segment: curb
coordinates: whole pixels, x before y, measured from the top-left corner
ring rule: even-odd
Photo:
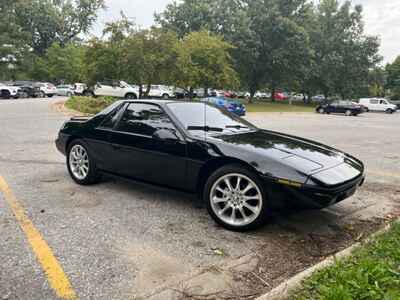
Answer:
[[[358,248],[362,245],[371,241],[376,237],[388,231],[392,226],[389,224],[382,229],[374,233],[368,238],[361,242],[357,242],[351,246],[335,254],[328,257],[319,263],[301,272],[289,279],[279,285],[270,291],[259,297],[255,300],[275,300],[288,299],[291,291],[299,288],[304,280],[311,276],[314,272],[330,266],[336,262],[337,260],[346,258],[351,256],[352,252]],[[400,219],[396,220],[399,221]]]

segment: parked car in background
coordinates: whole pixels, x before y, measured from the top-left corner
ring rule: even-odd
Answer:
[[[241,231],[250,230],[263,225],[275,211],[288,207],[321,209],[337,204],[355,194],[358,188],[364,183],[365,171],[363,163],[351,155],[314,141],[258,128],[245,120],[207,103],[157,100],[135,101],[124,100],[116,102],[92,118],[73,118],[62,126],[56,140],[57,149],[66,156],[66,166],[71,177],[78,185],[88,185],[98,183],[102,173],[112,174],[200,194],[212,218],[220,225],[230,230]],[[173,174],[165,170],[173,170]]]
[[[149,93],[149,97],[156,98],[161,98],[166,99],[175,98],[175,92],[173,88],[168,86],[162,85],[151,85],[151,87]]]
[[[390,104],[391,103],[397,106],[397,110],[400,110],[400,100],[390,100]]]
[[[316,95],[311,97],[312,101],[319,102],[325,101],[325,96],[323,95]]]
[[[182,99],[190,97],[189,96],[189,91],[185,89],[177,87],[174,90],[175,97],[178,99]]]
[[[222,97],[211,97],[207,98],[204,98],[200,101],[212,104],[218,107],[226,110],[239,116],[245,116],[246,112],[246,108],[244,104],[239,101],[226,98]]]
[[[35,82],[29,81],[15,81],[12,85],[19,88],[18,94],[18,98],[36,98],[40,96],[41,95],[41,91],[39,87],[37,86],[35,86]]]
[[[15,99],[19,97],[19,92],[20,88],[18,87],[2,83],[0,83],[0,98],[5,99],[15,98]]]
[[[356,116],[363,113],[364,111],[363,107],[350,101],[341,100],[339,101],[327,102],[323,103],[316,108],[316,112],[320,113],[321,114],[329,114],[333,113],[344,114],[347,116]]]
[[[254,95],[254,98],[261,99],[266,99],[271,97],[271,94],[266,92],[257,91]]]
[[[52,83],[44,82],[38,82],[34,84],[34,87],[38,87],[40,89],[39,96],[40,98],[51,97],[52,97],[57,94],[57,89]]]
[[[250,93],[248,92],[243,91],[239,91],[238,93],[237,91],[237,97],[240,98],[245,98],[250,97]]]
[[[100,82],[95,85],[92,91],[88,90],[84,92],[87,96],[90,93],[95,96],[108,96],[129,99],[139,99],[139,91],[137,87],[136,88],[130,85],[123,81],[116,81],[112,82]]]
[[[303,101],[305,96],[304,94],[298,93],[300,94],[295,94],[291,95],[291,98],[295,101]]]
[[[73,86],[74,95],[78,95],[81,96],[85,95],[85,92],[88,92],[88,86],[84,83],[75,83]]]
[[[75,92],[74,90],[74,86],[72,85],[59,85],[55,88],[57,88],[57,95],[63,96],[67,96],[69,97],[73,96]]]
[[[287,100],[289,98],[288,95],[282,92],[275,92],[274,97],[275,100],[282,101]]]
[[[19,98],[37,98],[41,96],[42,94],[39,87],[37,87],[30,85],[26,85],[22,86],[19,86],[18,97]]]
[[[392,113],[396,112],[398,108],[395,104],[390,103],[389,100],[381,98],[363,98],[359,100],[359,104],[364,105],[362,106],[366,107],[367,111],[380,111],[392,114]]]

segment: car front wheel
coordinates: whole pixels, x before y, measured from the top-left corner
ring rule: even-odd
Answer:
[[[394,112],[395,111],[391,109],[387,109],[386,112],[388,114],[393,114]]]
[[[86,144],[81,140],[77,140],[72,142],[68,148],[67,155],[67,165],[69,173],[73,180],[77,183],[81,185],[89,185],[98,182],[99,178],[99,174],[96,167],[95,163],[92,159],[88,151]]]
[[[318,112],[321,114],[324,114],[325,112],[324,108],[319,108]]]
[[[345,115],[347,116],[351,116],[352,115],[352,111],[350,110],[346,110]]]
[[[209,213],[216,222],[227,229],[235,231],[245,231],[257,228],[265,223],[268,213],[266,201],[266,194],[262,183],[258,177],[254,173],[239,165],[229,165],[219,169],[211,175],[206,184],[204,192],[204,199],[206,202]]]

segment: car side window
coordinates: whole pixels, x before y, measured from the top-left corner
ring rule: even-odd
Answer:
[[[174,124],[161,108],[156,105],[151,104],[137,103],[133,103],[128,106],[123,115],[121,119],[117,129],[119,131],[136,134],[148,136],[152,136],[157,130],[161,129],[165,129],[169,130],[176,131]]]
[[[380,102],[377,100],[371,100],[370,103],[373,104],[377,104]]]
[[[118,108],[117,108],[108,115],[104,120],[99,127],[99,128],[108,129],[113,129],[115,126],[118,120],[119,114],[121,107],[120,105]]]

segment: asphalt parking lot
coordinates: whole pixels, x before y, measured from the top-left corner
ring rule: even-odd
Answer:
[[[355,117],[298,113],[255,113],[247,115],[247,119],[264,128],[307,137],[333,146],[352,154],[365,162],[367,167],[367,182],[355,196],[331,208],[321,211],[306,211],[277,217],[260,230],[244,234],[229,232],[215,225],[205,210],[194,207],[191,195],[118,179],[109,178],[100,184],[89,187],[76,186],[68,176],[63,156],[57,152],[54,143],[58,130],[68,116],[54,109],[54,104],[63,98],[52,99],[0,100],[0,176],[15,197],[10,200],[10,193],[0,192],[0,295],[3,299],[58,299],[47,271],[43,269],[43,263],[38,261],[18,218],[14,214],[10,202],[16,201],[25,208],[25,214],[46,242],[78,299],[167,299],[166,291],[174,285],[174,293],[167,293],[170,298],[186,297],[189,292],[198,294],[215,292],[216,288],[196,279],[201,274],[211,279],[219,269],[224,271],[238,259],[256,254],[258,261],[255,268],[225,277],[216,290],[229,286],[239,296],[239,286],[232,287],[231,280],[239,279],[241,292],[256,296],[278,284],[282,280],[328,255],[332,246],[341,248],[380,226],[381,222],[400,213],[400,112],[393,115],[370,113]],[[191,286],[185,286],[185,282],[196,282]]]

